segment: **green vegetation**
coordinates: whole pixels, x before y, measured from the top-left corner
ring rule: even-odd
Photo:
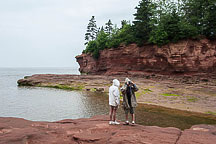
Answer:
[[[216,115],[216,112],[208,111],[207,110],[206,114]]]
[[[161,95],[166,96],[181,96],[177,94],[165,93]]]
[[[96,88],[91,88],[90,91],[92,92],[96,92]]]
[[[122,21],[122,26],[119,30],[116,25],[113,27],[111,26],[113,25],[111,21],[110,19],[106,24],[105,29],[103,27],[98,29],[97,33],[92,34],[97,36],[92,40],[86,39],[87,41],[85,44],[87,45],[85,51],[84,49],[83,53],[92,53],[93,57],[97,59],[98,57],[99,59],[99,52],[100,50],[104,50],[106,48],[116,48],[121,44],[126,44],[126,45],[131,43],[134,42],[133,37],[133,36],[131,33],[131,28],[132,28],[130,23],[126,21]],[[95,29],[94,27],[93,29]]]
[[[135,96],[136,94],[136,98],[138,98],[144,93],[140,92],[136,92]]]
[[[189,97],[188,96],[187,101],[191,102],[195,102],[199,99],[198,98],[194,97]]]
[[[214,0],[180,0],[176,1],[172,0],[141,0],[136,8],[136,12],[134,15],[134,20],[132,23],[128,21],[124,20],[121,23],[121,27],[119,28],[115,25],[114,25],[110,19],[104,26],[97,28],[96,21],[94,16],[90,19],[87,28],[87,33],[85,34],[86,48],[82,53],[91,53],[95,59],[99,59],[99,51],[108,48],[118,48],[121,44],[126,45],[133,43],[135,43],[140,46],[146,44],[155,44],[159,46],[172,42],[176,42],[183,39],[189,39],[187,38],[197,39],[205,37],[211,39],[216,39],[216,8]]]
[[[39,87],[43,87],[54,88],[68,90],[73,90],[71,91],[76,90],[80,90],[84,89],[84,87],[80,85],[75,86],[71,85],[63,85],[58,84],[54,85],[36,85]]]
[[[153,91],[147,88],[148,89],[144,89],[144,92],[147,93],[153,92]]]
[[[149,89],[145,89],[143,90],[139,90],[141,91],[136,92],[136,97],[138,98],[142,95],[147,94],[153,91]]]

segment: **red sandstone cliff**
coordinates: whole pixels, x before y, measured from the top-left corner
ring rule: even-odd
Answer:
[[[212,41],[205,39],[201,40],[184,40],[174,44],[173,43],[160,47],[153,45],[145,45],[139,48],[136,44],[132,44],[127,46],[121,46],[117,48],[107,49],[100,51],[100,56],[98,60],[94,59],[91,54],[83,54],[75,57],[80,66],[80,73],[97,74],[129,74],[146,72],[167,73],[180,72],[182,73],[193,72],[197,73],[202,72],[214,72],[216,68],[216,41]]]

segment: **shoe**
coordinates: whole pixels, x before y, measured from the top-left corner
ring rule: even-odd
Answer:
[[[135,123],[135,121],[132,121],[133,126]]]
[[[120,123],[116,121],[114,122],[112,123],[116,125],[117,125],[121,124]]]
[[[113,121],[109,121],[109,125],[111,125],[115,123]]]
[[[129,125],[129,121],[125,121],[124,125]]]

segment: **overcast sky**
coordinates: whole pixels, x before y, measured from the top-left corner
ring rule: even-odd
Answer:
[[[104,25],[109,19],[115,24],[120,25],[121,20],[133,20],[133,15],[135,12],[135,8],[138,4],[140,0],[0,0],[0,67],[79,67],[74,56],[81,54],[82,50],[85,49],[84,42],[84,37],[87,25],[92,15],[96,16],[97,25],[100,26]]]

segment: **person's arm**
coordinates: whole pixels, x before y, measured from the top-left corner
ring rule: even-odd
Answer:
[[[125,87],[123,85],[120,89],[122,94],[124,95],[126,91]]]
[[[132,88],[134,92],[138,91],[139,90],[137,86],[135,86],[137,85],[133,83],[133,84]]]

